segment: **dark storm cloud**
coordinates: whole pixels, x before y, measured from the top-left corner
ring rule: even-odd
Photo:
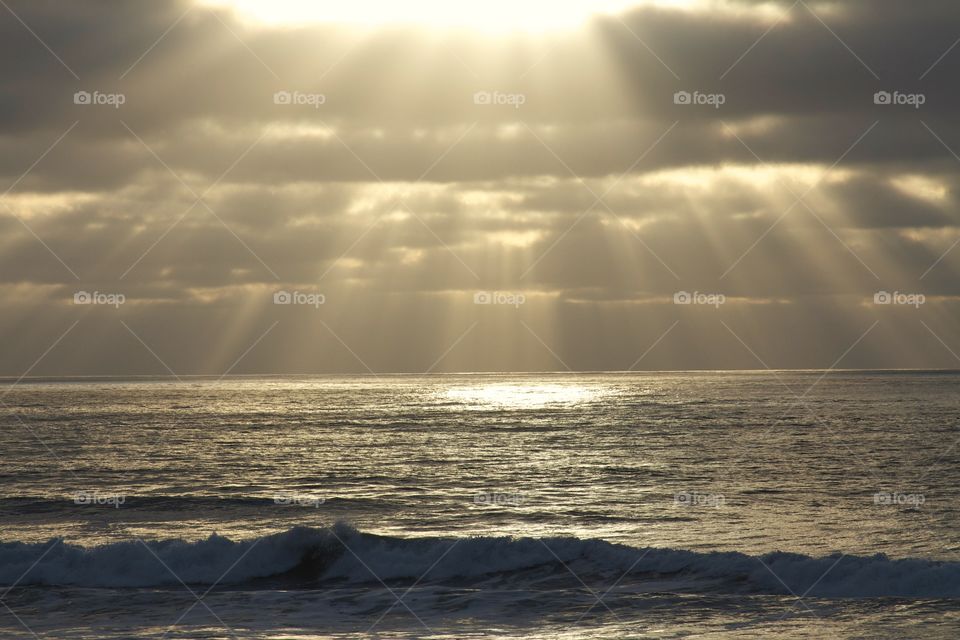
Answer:
[[[749,156],[725,137],[719,120],[734,122],[777,116],[770,130],[742,137],[763,159],[832,162],[875,119],[882,124],[849,160],[854,162],[944,159],[949,153],[917,122],[921,117],[949,143],[960,145],[960,132],[950,116],[960,104],[957,83],[945,81],[960,72],[960,55],[948,55],[933,65],[956,39],[952,27],[955,8],[950,2],[924,1],[922,12],[897,1],[810,4],[827,26],[799,4],[763,39],[770,22],[741,11],[672,11],[643,7],[616,19],[598,19],[591,35],[556,35],[546,45],[546,57],[518,42],[502,45],[495,56],[483,36],[430,36],[414,29],[392,29],[370,35],[323,26],[294,29],[255,29],[233,22],[230,14],[195,7],[155,45],[149,48],[189,7],[185,2],[161,1],[134,7],[129,3],[100,1],[62,6],[61,1],[14,2],[10,5],[81,79],[76,79],[14,19],[0,24],[0,51],[5,81],[0,100],[0,126],[17,140],[39,129],[47,136],[30,136],[35,145],[79,118],[81,125],[64,146],[79,145],[107,175],[118,175],[107,156],[132,171],[144,150],[129,145],[130,137],[120,118],[150,142],[177,137],[169,162],[216,176],[218,152],[235,158],[234,132],[270,121],[336,126],[344,138],[385,179],[410,179],[421,156],[429,164],[449,140],[411,140],[413,129],[498,124],[520,118],[532,126],[557,125],[551,140],[580,174],[614,171],[675,120],[683,121],[690,143],[684,143],[683,132],[651,163],[678,164]],[[442,168],[444,179],[494,178],[500,172],[556,173],[558,167],[524,140],[495,140],[479,135],[472,150]],[[301,142],[268,142],[264,156],[272,167],[281,153],[289,160],[279,166],[302,176],[306,165],[319,170],[308,178],[369,179],[369,175],[334,140]],[[76,107],[71,98],[77,89],[124,92],[128,100],[120,110]],[[470,97],[479,89],[523,92],[527,98],[521,109],[477,108]],[[321,108],[276,106],[271,99],[276,90],[322,92],[328,99]],[[724,93],[726,101],[720,109],[673,104],[676,90]],[[880,90],[924,93],[923,108],[873,104],[873,93]],[[371,127],[387,132],[381,139],[369,137]],[[661,58],[669,70],[642,45],[637,35]],[[198,154],[190,147],[202,143],[207,152]],[[614,69],[597,71],[608,60]],[[611,152],[596,155],[597,145]]]
[[[321,24],[291,28],[255,26],[184,0],[120,1],[6,0],[42,42],[4,9],[0,14],[0,192],[17,182],[0,207],[0,328],[26,345],[5,358],[9,372],[21,372],[74,318],[114,320],[105,310],[71,306],[76,290],[123,291],[131,303],[118,311],[181,370],[202,370],[205,338],[236,322],[239,343],[280,317],[269,301],[276,288],[321,290],[330,295],[324,318],[378,370],[422,370],[478,318],[496,324],[499,310],[473,308],[473,290],[527,291],[532,326],[554,319],[547,340],[575,368],[625,367],[678,318],[681,348],[650,358],[649,367],[759,366],[725,330],[699,309],[678,309],[669,301],[678,290],[723,291],[732,301],[725,311],[731,326],[745,327],[779,366],[827,366],[871,321],[877,310],[864,306],[879,289],[927,292],[938,315],[929,325],[950,344],[960,333],[947,319],[960,295],[957,192],[960,94],[955,2],[854,1],[839,3],[720,3],[686,11],[644,6],[573,32],[531,38],[408,27],[364,31]],[[289,339],[249,362],[250,370],[311,370],[313,346],[297,348],[295,337],[305,334],[324,346],[330,370],[353,370],[359,363],[304,315],[285,314]],[[450,368],[527,368],[509,339],[492,346],[481,327]],[[77,336],[74,359],[52,360],[51,371],[77,370],[111,334],[101,328]],[[942,349],[903,329],[909,341],[894,362],[944,364]],[[115,342],[103,366],[141,371],[158,363]],[[477,90],[523,94],[522,106],[474,104]],[[76,105],[77,91],[124,94],[123,106]],[[877,91],[923,94],[921,107],[873,103]],[[722,106],[674,104],[677,91],[723,94]],[[324,95],[319,107],[275,104],[277,91]],[[814,347],[782,343],[789,331],[824,339]],[[514,321],[503,333],[530,338]],[[535,366],[557,366],[548,351]],[[881,367],[875,352],[858,362]],[[766,35],[778,11],[789,10]],[[899,310],[880,310],[906,322]]]

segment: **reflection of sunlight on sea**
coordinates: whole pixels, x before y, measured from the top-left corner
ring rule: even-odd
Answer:
[[[457,387],[448,390],[444,393],[448,399],[461,403],[468,409],[508,408],[521,409],[560,405],[576,405],[593,400],[604,394],[604,389],[592,388],[584,386],[557,384],[511,384],[497,383],[493,384],[476,385]]]

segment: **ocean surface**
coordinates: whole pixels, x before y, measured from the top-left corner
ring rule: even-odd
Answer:
[[[98,380],[29,380],[0,382],[0,638],[958,638],[960,623],[960,374],[948,372],[809,372],[384,376]]]

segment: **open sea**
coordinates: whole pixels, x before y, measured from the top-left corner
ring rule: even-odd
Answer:
[[[904,638],[958,638],[960,630],[960,374],[949,372],[807,372],[377,376],[154,379],[8,380],[0,385],[0,638]]]

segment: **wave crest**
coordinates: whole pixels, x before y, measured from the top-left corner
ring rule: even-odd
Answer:
[[[122,542],[87,548],[54,539],[45,543],[0,543],[0,585],[65,585],[114,588],[171,586],[180,584],[254,586],[265,581],[281,583],[289,587],[412,581],[423,578],[421,584],[453,583],[459,585],[520,587],[576,577],[586,584],[632,586],[649,590],[722,593],[804,594],[814,597],[857,597],[960,598],[960,563],[919,559],[890,559],[883,555],[866,557],[833,555],[819,558],[779,551],[757,557],[735,552],[704,553],[668,548],[635,548],[594,539],[480,537],[458,538],[396,538],[362,533],[342,523],[328,529],[297,527],[281,533],[237,542],[215,534],[201,541],[168,540]]]

